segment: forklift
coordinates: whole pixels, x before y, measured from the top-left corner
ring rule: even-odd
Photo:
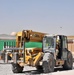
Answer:
[[[45,33],[37,32],[30,30],[24,30],[22,31],[17,33],[16,38],[16,47],[14,48],[15,47],[9,48],[4,48],[5,52],[7,50],[12,50],[13,53],[11,53],[12,55],[13,60],[12,65],[12,71],[15,73],[20,73],[22,72],[25,65],[32,66],[32,67],[36,67],[37,70],[40,71],[42,70],[44,73],[54,72],[54,68],[60,66],[62,66],[64,70],[71,70],[73,66],[73,59],[72,54],[68,49],[67,37],[63,35],[49,35]],[[33,48],[26,48],[25,45],[26,42],[38,42],[42,43],[42,47],[40,48],[35,47]]]

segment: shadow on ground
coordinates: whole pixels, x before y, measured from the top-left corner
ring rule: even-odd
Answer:
[[[30,71],[24,71],[22,72],[26,75],[37,75],[44,74],[44,72],[42,71],[32,70],[28,70]],[[54,72],[53,73],[57,72],[57,71],[61,72],[62,71],[70,71],[68,70],[63,70],[63,68],[55,68]],[[50,75],[52,75],[51,73]],[[74,67],[73,68],[74,70]]]

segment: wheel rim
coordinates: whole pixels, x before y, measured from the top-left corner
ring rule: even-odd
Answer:
[[[72,60],[70,53],[68,56],[67,62],[70,67],[71,65],[71,61],[72,63],[71,58]]]
[[[51,58],[49,62],[50,64],[50,68],[52,68],[52,60]]]
[[[54,63],[53,65],[53,60],[51,58],[49,61],[49,68],[52,73],[54,66],[53,68]]]

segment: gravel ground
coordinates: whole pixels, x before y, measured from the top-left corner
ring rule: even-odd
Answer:
[[[74,67],[73,70],[70,70],[64,71],[60,68],[58,69],[54,69],[56,70],[52,73],[50,73],[46,74],[37,72],[36,68],[25,66],[23,72],[23,73],[14,74],[11,69],[11,64],[0,64],[0,75],[74,75]]]

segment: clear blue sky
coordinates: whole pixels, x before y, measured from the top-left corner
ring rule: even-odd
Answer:
[[[9,34],[10,33],[14,31],[20,31],[24,29],[31,29],[35,31],[40,31],[45,32],[51,34],[59,34],[74,35],[74,0],[0,0],[0,34],[5,33]]]

